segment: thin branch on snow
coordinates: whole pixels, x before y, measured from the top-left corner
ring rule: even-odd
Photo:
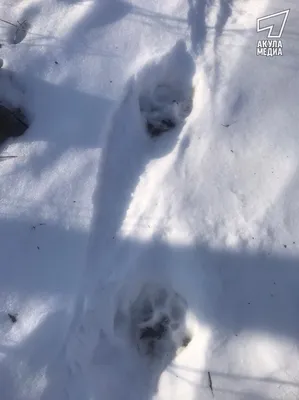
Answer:
[[[19,28],[19,26],[8,21],[4,20],[0,18],[0,21],[8,24],[17,28]]]
[[[209,385],[209,387],[212,393],[213,397],[214,397],[213,385],[211,375],[211,374],[208,370]]]

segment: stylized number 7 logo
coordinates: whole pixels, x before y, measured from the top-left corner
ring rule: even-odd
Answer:
[[[260,18],[257,19],[257,32],[268,31],[268,38],[271,39],[277,39],[281,38],[290,12],[290,9],[284,11],[273,14]],[[269,20],[280,15],[284,16],[283,17],[282,25],[278,35],[272,35],[274,24],[269,25],[265,27],[261,28],[261,22],[264,21]]]

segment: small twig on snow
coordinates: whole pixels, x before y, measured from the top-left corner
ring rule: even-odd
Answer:
[[[10,22],[0,18],[0,22],[1,21],[8,24],[17,28],[19,28],[19,26]]]
[[[212,393],[213,398],[214,396],[213,385],[211,375],[209,371],[208,370],[209,385],[209,387]]]
[[[8,159],[17,158],[17,156],[0,156],[0,162],[4,161]]]

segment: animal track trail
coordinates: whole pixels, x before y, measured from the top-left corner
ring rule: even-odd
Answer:
[[[173,359],[179,350],[189,343],[190,337],[186,324],[187,303],[172,290],[158,285],[145,284],[139,293],[134,293],[144,282],[144,271],[140,265],[136,270],[129,260],[133,244],[118,234],[121,228],[131,201],[132,195],[149,161],[153,158],[165,155],[174,147],[181,127],[192,109],[192,82],[195,69],[194,60],[188,52],[184,42],[179,42],[166,54],[148,63],[133,77],[129,81],[123,99],[112,116],[107,131],[106,141],[99,169],[98,183],[94,198],[95,211],[87,266],[72,330],[66,351],[66,362],[71,372],[68,383],[69,391],[80,381],[85,386],[83,377],[88,375],[94,359],[98,363],[106,347],[119,359],[122,351],[128,351],[131,358],[136,357],[142,365],[146,359],[159,370]],[[124,303],[128,304],[127,298],[135,299],[128,308],[113,303],[119,296],[119,286],[125,281],[126,292],[123,297]],[[154,128],[154,137],[163,132],[162,137],[152,140]],[[98,339],[102,330],[106,339]],[[129,275],[133,268],[135,274]],[[95,353],[100,356],[94,358]],[[128,274],[130,279],[126,282]]]
[[[112,239],[117,237],[124,220],[136,187],[148,163],[154,158],[159,158],[172,151],[177,141],[178,134],[192,108],[192,83],[195,66],[193,58],[188,52],[184,42],[178,42],[169,52],[149,62],[141,68],[137,74],[129,80],[124,98],[112,117],[107,132],[107,140],[103,152],[103,156],[99,169],[99,180],[95,196],[95,219],[94,228],[92,233],[93,259],[102,259],[103,268],[101,274],[106,276],[106,267],[110,268],[107,261],[103,259],[103,254],[107,254],[106,249],[110,244],[113,248],[118,241]],[[162,136],[153,140],[148,136],[157,136],[163,132]]]

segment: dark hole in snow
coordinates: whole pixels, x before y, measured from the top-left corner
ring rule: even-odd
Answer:
[[[19,109],[10,109],[0,104],[0,144],[2,143],[7,139],[11,137],[17,137],[23,135],[26,130],[27,130],[28,126],[27,120],[25,116],[22,111],[18,108]]]
[[[19,25],[14,28],[13,28],[10,39],[9,40],[11,44],[18,44],[22,42],[25,38],[31,26],[30,25],[27,21],[23,21],[23,22],[17,24]]]
[[[166,334],[168,330],[167,324],[167,320],[166,319],[162,319],[154,325],[145,327],[140,330],[140,339],[143,340],[159,340],[163,338]],[[169,318],[168,321],[169,323]]]
[[[176,126],[176,124],[173,120],[169,119],[165,119],[161,120],[158,124],[154,124],[150,122],[147,122],[147,129],[149,133],[152,137],[156,137],[161,135],[163,133],[168,131]]]
[[[187,337],[184,337],[182,344],[183,347],[187,347],[191,341],[191,337],[189,336],[185,336]]]
[[[8,316],[13,323],[16,323],[17,321],[17,315],[15,315],[8,313]]]

